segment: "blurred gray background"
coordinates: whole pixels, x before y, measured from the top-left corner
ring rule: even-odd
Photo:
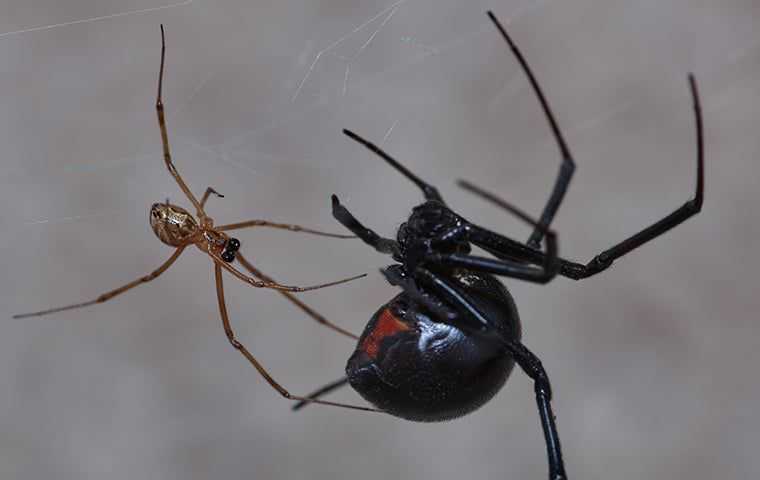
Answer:
[[[3,0],[0,4],[0,143],[2,150],[0,289],[0,478],[5,479],[377,479],[546,478],[546,458],[530,381],[518,370],[497,398],[471,416],[443,424],[416,424],[378,415],[315,406],[296,415],[225,340],[218,315],[209,259],[191,249],[162,277],[100,307],[17,321],[12,314],[86,300],[150,271],[171,254],[152,234],[146,219],[150,204],[167,198],[188,205],[162,165],[154,102],[160,47],[159,23],[166,25],[168,46],[165,91],[169,132],[178,169],[196,193],[211,185],[227,196],[210,200],[208,211],[220,223],[260,217],[340,232],[329,211],[329,194],[335,192],[369,226],[389,236],[420,199],[419,191],[378,159],[339,133],[346,126],[377,142],[438,187],[463,216],[522,240],[530,233],[525,226],[455,187],[454,178],[465,177],[537,214],[552,186],[560,157],[523,72],[483,12],[492,8],[509,27],[541,81],[575,155],[579,169],[556,222],[562,255],[583,261],[673,210],[693,195],[695,154],[694,124],[686,74],[694,70],[701,90],[706,131],[707,185],[703,214],[621,260],[606,273],[580,283],[561,278],[545,287],[506,280],[519,304],[527,345],[540,355],[554,383],[556,411],[569,474],[575,479],[757,479],[760,331],[758,185],[760,181],[760,7],[754,0],[693,1],[525,0],[484,1],[400,0],[187,1],[173,6],[156,0]],[[324,239],[277,231],[251,230],[240,233],[244,251],[263,271],[286,283],[310,284],[364,272],[370,276],[349,285],[302,294],[304,300],[345,328],[359,333],[374,310],[396,292],[377,272],[390,261],[357,241]],[[303,394],[340,375],[354,343],[314,323],[274,292],[251,289],[227,277],[228,307],[239,336],[291,392]],[[362,400],[348,389],[330,398],[357,403]]]

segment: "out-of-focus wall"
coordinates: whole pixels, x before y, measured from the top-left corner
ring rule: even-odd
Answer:
[[[498,2],[294,0],[267,2],[194,0],[167,7],[157,0],[6,0],[0,8],[0,311],[0,476],[4,479],[381,479],[542,478],[546,473],[545,451],[529,379],[517,370],[503,392],[476,414],[445,424],[415,424],[380,415],[313,407],[296,414],[225,341],[217,310],[210,261],[190,250],[161,278],[101,306],[38,318],[12,320],[12,314],[89,299],[154,269],[171,254],[147,227],[147,209],[164,198],[187,204],[163,166],[154,103],[160,48],[159,23],[166,25],[168,52],[164,89],[169,133],[177,166],[195,193],[211,185],[226,196],[209,200],[208,211],[219,223],[259,217],[341,232],[330,214],[329,195],[334,192],[368,225],[389,236],[421,197],[412,185],[339,131],[347,126],[378,143],[440,189],[461,215],[518,239],[527,238],[528,228],[454,186],[460,176],[497,192],[535,215],[544,204],[559,164],[557,148],[523,72],[483,12],[492,8],[505,22],[539,77],[576,158],[578,171],[556,221],[562,255],[582,261],[672,211],[691,196],[695,179],[694,119],[685,75],[695,71],[704,104],[707,187],[703,213],[622,260],[602,275],[579,283],[561,278],[545,287],[507,280],[524,320],[524,342],[540,355],[554,383],[556,411],[570,478],[745,479],[758,477],[758,313],[760,141],[760,10],[753,0],[694,1],[510,0]],[[283,283],[311,284],[368,271],[369,276],[352,284],[300,295],[305,301],[343,327],[358,333],[374,310],[395,293],[377,271],[390,261],[357,241],[327,239],[260,229],[239,233],[248,259]],[[300,394],[340,376],[353,343],[312,322],[276,293],[251,289],[227,276],[228,307],[239,336],[287,389]],[[331,399],[362,402],[348,389]]]

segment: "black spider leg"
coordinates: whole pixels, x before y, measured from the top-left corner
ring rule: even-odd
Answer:
[[[546,444],[550,480],[563,480],[567,478],[562,457],[560,442],[554,415],[551,406],[552,392],[549,378],[538,357],[520,342],[503,338],[471,301],[468,300],[465,293],[461,292],[444,279],[425,269],[419,267],[415,273],[417,278],[424,283],[427,288],[435,291],[435,296],[443,299],[459,313],[453,321],[449,320],[445,322],[462,329],[496,335],[494,338],[501,343],[506,351],[514,357],[515,361],[534,382],[534,388],[537,406]]]
[[[344,129],[343,133],[364,146],[385,160],[389,164],[407,178],[417,185],[421,189],[426,200],[432,200],[445,204],[441,196],[436,188],[422,180],[393,158],[379,147],[349,130]]]
[[[551,406],[552,395],[551,386],[548,376],[539,358],[520,342],[508,342],[505,346],[528,376],[534,381],[534,390],[541,423],[546,445],[549,468],[549,480],[567,480],[562,455],[560,441],[556,425],[556,419]]]
[[[704,193],[704,161],[703,128],[700,102],[696,82],[693,74],[689,74],[688,78],[692,96],[696,127],[697,153],[697,174],[695,194],[693,198],[664,218],[599,254],[585,265],[564,261],[560,273],[575,280],[589,277],[604,270],[610,266],[614,260],[624,255],[645,243],[663,234],[701,211]]]
[[[527,263],[540,264],[545,261],[544,253],[503,235],[470,223],[468,241],[487,251],[498,258]],[[457,180],[459,186],[504,209],[528,223],[537,224],[529,215],[494,194],[463,180]],[[562,268],[569,264],[573,263],[559,257],[560,270],[557,274],[563,274]]]
[[[467,227],[468,233],[467,240],[489,252],[497,258],[539,264],[545,260],[542,253],[522,243],[474,224],[468,223]],[[477,195],[506,210],[525,222],[538,228],[538,223],[529,215],[517,207],[489,192],[466,181],[461,179],[456,182],[460,187]]]
[[[307,395],[306,398],[310,400],[318,399],[327,394],[348,384],[348,378],[344,376],[340,379],[332,382]],[[291,407],[292,411],[297,411],[313,403],[310,401],[303,400],[298,402]]]
[[[363,226],[340,202],[337,196],[333,193],[332,198],[332,210],[334,218],[352,232],[363,241],[374,248],[381,253],[390,254],[397,258],[400,254],[399,244],[394,240],[382,237],[372,230]]]
[[[558,273],[562,264],[558,254],[556,233],[549,231],[545,233],[547,253],[539,255],[541,266],[529,265],[520,260],[512,260],[508,253],[496,259],[464,254],[445,254],[433,253],[424,257],[425,262],[483,272],[544,284],[552,280]],[[488,245],[495,234],[489,231],[473,225],[469,225],[469,241],[480,246],[484,244]]]
[[[462,219],[460,224],[440,234],[432,243],[441,242],[454,238],[465,240],[482,248],[498,258],[494,259],[465,254],[450,254],[430,253],[423,258],[425,262],[469,269],[540,283],[546,283],[553,279],[559,271],[562,261],[558,256],[556,233],[550,230],[543,233],[546,239],[546,252],[542,252]],[[475,192],[482,195],[527,223],[543,231],[544,228],[525,212],[507,202],[477,188],[467,186]]]
[[[560,151],[562,159],[556,181],[551,194],[544,208],[537,226],[527,241],[527,245],[537,249],[544,234],[557,212],[564,197],[575,170],[575,163],[556,120],[539,84],[522,54],[505,29],[493,13],[489,10],[488,15],[510,47],[529,80],[545,114]]]
[[[381,273],[391,285],[401,287],[410,298],[419,303],[430,311],[435,318],[451,321],[457,315],[440,302],[433,297],[420,290],[412,279],[405,273],[402,265],[395,264],[380,270]]]
[[[560,275],[577,280],[589,277],[602,271],[609,267],[615,259],[619,258],[645,243],[663,234],[699,212],[703,204],[704,188],[704,156],[703,125],[698,91],[694,75],[690,74],[688,78],[692,95],[696,126],[697,154],[696,190],[694,197],[669,215],[645,229],[597,255],[585,265],[560,258]],[[497,257],[533,263],[541,262],[544,254],[519,243],[509,238],[474,225],[470,225],[469,241]],[[458,185],[496,205],[506,209],[521,218],[527,215],[495,195],[460,179]]]
[[[499,275],[509,276],[539,283],[546,283],[552,280],[557,274],[571,277],[573,270],[585,267],[557,256],[555,245],[554,252],[549,251],[550,243],[556,234],[552,232],[546,233],[547,245],[547,253],[531,248],[524,244],[474,224],[469,223],[462,227],[466,229],[467,241],[485,250],[505,262],[500,262],[481,257],[461,255],[433,255],[425,258],[429,261],[444,263],[457,266],[465,266],[470,269],[483,271]],[[514,269],[524,272],[530,272],[531,278],[511,274],[503,270]],[[528,266],[526,264],[543,265],[543,270]],[[479,268],[485,261],[488,265],[483,268]]]
[[[531,263],[539,265],[546,261],[546,258],[542,251],[537,250],[510,238],[476,225],[471,225],[470,230],[469,241],[473,244],[487,251],[496,257],[502,259],[516,261],[522,263]]]

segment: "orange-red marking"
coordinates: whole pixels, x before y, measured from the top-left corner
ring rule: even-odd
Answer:
[[[403,322],[390,311],[387,307],[381,312],[373,330],[366,336],[361,345],[361,349],[372,359],[376,358],[377,354],[379,350],[381,341],[386,337],[393,334],[410,329],[409,325]]]

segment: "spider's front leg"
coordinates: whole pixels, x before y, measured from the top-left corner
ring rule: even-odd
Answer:
[[[488,15],[497,28],[517,59],[528,79],[540,104],[554,136],[562,158],[559,171],[553,188],[549,198],[542,212],[541,217],[527,243],[531,248],[538,249],[545,232],[549,227],[561,204],[571,180],[576,167],[572,155],[546,98],[533,72],[519,49],[505,29],[493,13],[489,10]]]
[[[374,248],[380,253],[389,254],[396,256],[400,253],[398,243],[394,240],[382,237],[372,230],[363,226],[340,202],[337,196],[333,193],[332,198],[332,210],[334,218],[352,232],[363,241]]]
[[[164,30],[163,25],[161,25],[162,48],[161,49],[161,60],[158,83],[158,90],[155,108],[156,108],[162,143],[164,160],[167,168],[177,183],[180,188],[195,208],[198,216],[202,218],[206,216],[201,204],[195,197],[180,175],[173,163],[171,155],[166,124],[164,106],[162,98],[162,88],[166,48]]]
[[[445,204],[445,203],[436,187],[427,183],[412,172],[398,161],[392,157],[378,146],[347,129],[342,130],[345,135],[361,144],[371,151],[379,156],[400,173],[420,188],[425,199],[429,201],[436,201]]]
[[[219,198],[224,198],[224,195],[219,193],[215,189],[211,187],[207,187],[201,199],[200,204],[201,207],[204,207],[206,202],[211,194],[213,194]]]

